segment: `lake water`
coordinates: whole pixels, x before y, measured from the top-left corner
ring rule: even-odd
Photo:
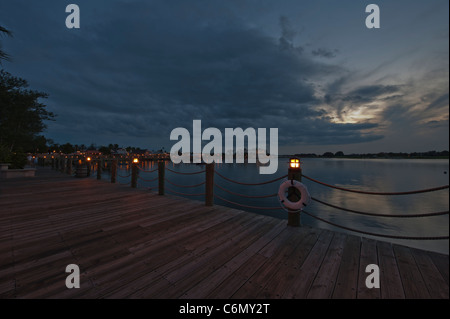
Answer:
[[[310,159],[306,158],[302,160],[302,174],[326,183],[346,188],[375,192],[402,192],[436,187],[449,184],[449,160],[431,159]],[[379,214],[419,214],[445,211],[449,210],[449,189],[413,195],[389,196],[367,195],[347,192],[326,187],[312,182],[304,178],[302,182],[307,186],[311,196],[328,203],[350,209]],[[339,225],[378,234],[419,237],[434,236],[449,236],[449,215],[417,218],[402,218],[363,216],[325,206],[313,200],[306,210],[310,213]],[[254,164],[216,164],[216,171],[230,179],[246,183],[255,183],[267,181],[287,174],[288,158],[280,158],[277,173],[272,175],[260,175],[258,166]],[[269,184],[257,186],[243,186],[225,180],[215,174],[215,183],[235,193],[253,196],[267,195],[277,193],[282,180]],[[449,254],[449,240],[405,240],[389,239],[372,236],[367,237],[443,253]],[[276,197],[260,199],[249,199],[230,194],[216,187],[215,194],[231,201],[249,206],[266,207],[281,207]],[[194,185],[204,181],[205,174],[191,175],[180,175],[166,170],[166,178],[173,183],[183,185]],[[301,218],[302,224],[320,228],[353,233],[325,223],[303,214]],[[167,169],[182,172],[197,172],[205,169],[204,165],[182,164],[176,165],[166,162]],[[140,171],[139,186],[157,191],[157,181],[150,182],[142,180],[157,177],[157,172],[149,173]],[[167,192],[173,191],[192,194],[204,193],[204,186],[193,188],[181,188],[166,182]],[[268,211],[241,207],[241,209],[280,218],[287,219],[287,212],[281,209]],[[144,162],[142,168],[150,171],[158,166],[156,162]],[[216,198],[214,204],[240,208]],[[124,176],[128,175],[127,167],[121,167],[120,175]],[[129,177],[117,178],[120,183],[129,182]],[[203,200],[203,196],[186,196],[193,199]],[[105,179],[110,177],[105,173]]]

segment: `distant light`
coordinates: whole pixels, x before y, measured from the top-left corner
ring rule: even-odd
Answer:
[[[91,161],[91,158],[90,157],[86,157],[88,158],[85,160],[90,161]]]
[[[300,160],[297,158],[290,158],[290,168],[293,169],[300,169]]]
[[[139,162],[138,158],[134,158],[133,161],[133,163],[138,164],[136,163],[140,163]]]

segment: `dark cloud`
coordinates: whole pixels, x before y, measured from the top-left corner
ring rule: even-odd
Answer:
[[[58,114],[57,122],[49,124],[49,136],[59,142],[91,140],[99,144],[113,142],[147,145],[159,144],[170,145],[169,134],[174,127],[191,127],[193,119],[202,119],[204,127],[279,127],[280,144],[304,143],[317,144],[363,143],[381,139],[382,135],[373,121],[358,123],[335,123],[333,117],[368,103],[390,99],[393,105],[401,100],[406,92],[401,85],[347,85],[354,80],[354,71],[332,62],[338,51],[320,47],[308,55],[304,53],[303,33],[298,30],[287,16],[278,16],[279,34],[270,35],[239,17],[232,5],[217,1],[174,1],[169,4],[164,1],[107,1],[91,2],[79,0],[82,16],[81,30],[67,30],[63,22],[65,5],[57,1],[39,4],[39,23],[34,8],[19,0],[8,5],[15,20],[9,20],[16,30],[12,55],[18,60],[16,68],[41,89],[50,94],[47,104],[51,110]],[[429,103],[431,108],[448,101],[448,93]],[[382,114],[386,117],[394,116],[398,109],[392,106]]]
[[[428,110],[432,109],[447,108],[448,108],[449,104],[449,94],[448,92],[439,96],[430,103],[427,107]]]
[[[323,48],[319,48],[315,50],[312,50],[311,53],[315,56],[327,58],[332,58],[336,57],[336,56],[339,51],[337,49],[331,50]]]

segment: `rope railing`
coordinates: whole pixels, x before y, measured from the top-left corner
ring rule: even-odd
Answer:
[[[166,178],[164,178],[165,181],[177,187],[184,188],[193,188],[201,186],[205,184],[206,183],[205,181],[198,184],[192,185],[181,185],[173,182]]]
[[[271,183],[278,181],[287,177],[289,175],[285,175],[268,181],[257,183],[248,183],[236,181],[228,178],[216,171],[214,173],[220,177],[230,182],[241,185],[250,186],[254,186],[263,185]]]
[[[263,207],[247,205],[239,203],[234,202],[226,199],[218,195],[214,194],[214,197],[219,199],[225,202],[242,207],[247,208],[262,210],[280,210],[283,208],[279,207]]]
[[[215,183],[214,182],[214,186],[230,194],[241,197],[250,198],[266,198],[275,197],[279,194],[276,193],[267,195],[259,195],[261,196],[253,195],[246,195],[237,193],[229,190]]]
[[[272,206],[256,206],[249,202],[249,204],[234,201],[229,199],[220,192],[241,198],[254,199],[260,199],[277,197],[278,193],[252,195],[240,193],[238,189],[234,191],[215,182],[213,176],[216,175],[228,182],[244,186],[254,186],[265,185],[286,179],[289,176],[296,179],[301,176],[310,181],[330,188],[353,193],[372,195],[405,195],[425,193],[449,189],[449,185],[445,185],[437,187],[403,192],[379,192],[358,190],[329,184],[302,174],[292,175],[292,171],[285,175],[262,182],[253,183],[238,181],[225,176],[219,172],[214,170],[214,166],[208,165],[204,170],[192,172],[181,172],[166,167],[164,163],[160,162],[157,169],[147,170],[136,165],[132,166],[131,170],[122,168],[113,163],[111,167],[111,180],[114,184],[117,176],[123,179],[132,178],[125,182],[118,181],[118,185],[131,185],[131,187],[145,188],[147,190],[158,190],[159,195],[164,195],[164,190],[172,194],[188,197],[193,197],[204,196],[205,200],[205,205],[209,206],[214,204],[214,198],[226,203],[240,208],[264,211],[278,211],[283,210],[291,212],[282,205]],[[331,221],[326,218],[317,216],[302,209],[302,213],[319,221],[341,229],[370,236],[380,237],[405,240],[448,240],[450,236],[410,236],[383,234],[362,230],[337,224]],[[324,201],[315,197],[310,197],[313,201],[331,208],[359,215],[378,217],[403,218],[423,218],[427,217],[449,215],[449,211],[443,211],[427,213],[399,214],[393,214],[369,212],[346,208]],[[179,184],[170,179],[165,177],[164,171],[166,170],[175,174],[182,175],[194,175],[201,174],[206,172],[204,181],[191,185]],[[205,192],[197,193],[189,193],[177,191],[164,185],[164,182],[179,188],[194,188],[206,185]],[[139,171],[147,173],[159,172],[155,178],[147,179],[139,175]],[[154,182],[159,181],[158,185],[153,187],[147,187],[141,182]],[[91,175],[97,174],[97,167],[91,167]],[[214,189],[221,190],[216,195]],[[121,171],[125,171],[125,175],[120,175]],[[101,169],[98,176],[101,176]]]
[[[308,211],[303,210],[302,212],[311,217],[318,220],[336,227],[346,230],[367,235],[394,239],[413,240],[448,240],[450,236],[437,236],[429,237],[407,236],[391,235],[374,233],[360,230],[337,224],[324,219],[312,214],[307,212]]]
[[[431,192],[446,189],[448,189],[450,185],[446,185],[438,187],[419,190],[403,192],[373,192],[356,190],[340,187],[333,185],[328,184],[317,180],[302,174],[302,178],[303,177],[311,181],[322,185],[328,187],[344,191],[362,194],[375,195],[406,195],[422,193]]]
[[[166,170],[176,174],[185,175],[194,175],[203,173],[207,170],[204,170],[196,172],[179,172],[174,170],[168,169],[170,168],[165,167]]]
[[[312,200],[327,206],[330,207],[349,212],[362,215],[381,217],[385,217],[406,218],[412,218],[427,217],[444,215],[448,215],[450,211],[445,211],[432,213],[418,214],[410,214],[406,215],[402,214],[382,214],[366,212],[359,211],[345,208],[330,204],[320,200],[314,197],[311,197]]]

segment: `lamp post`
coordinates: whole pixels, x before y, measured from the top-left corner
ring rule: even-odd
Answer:
[[[87,163],[87,176],[90,176],[91,170],[91,157],[87,157],[86,159]]]
[[[293,157],[289,159],[288,178],[290,180],[296,180],[301,182],[301,178],[302,172],[300,159],[296,157]],[[300,215],[300,211],[293,211],[289,210],[288,215],[288,226],[292,226],[297,227],[301,226]],[[290,201],[295,202],[300,200],[301,196],[300,192],[294,187],[290,187],[288,190],[288,195],[287,197]]]
[[[132,162],[132,167],[131,182],[131,186],[132,188],[136,188],[137,186],[137,180],[138,168],[137,166],[139,162],[139,160],[138,158],[134,158]]]

